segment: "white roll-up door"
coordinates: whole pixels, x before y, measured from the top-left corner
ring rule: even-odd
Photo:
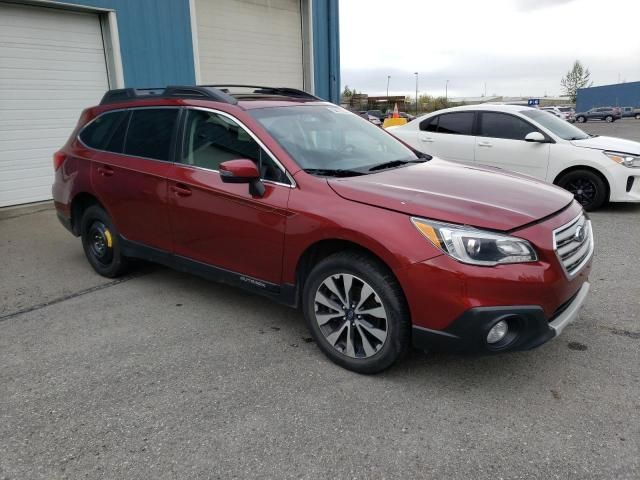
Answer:
[[[67,140],[83,109],[97,103],[108,87],[104,48],[99,16],[95,14],[41,7],[0,3],[0,207],[50,199],[53,177],[52,156]]]
[[[303,54],[301,4],[299,0],[196,0],[195,4],[198,58],[200,70],[201,83],[228,83],[303,88]]]

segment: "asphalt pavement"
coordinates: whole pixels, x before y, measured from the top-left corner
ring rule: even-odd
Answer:
[[[310,339],[299,312],[245,292],[156,266],[140,265],[131,276],[115,282],[95,275],[84,258],[80,242],[62,228],[47,205],[28,210],[3,210],[0,219],[0,479],[125,479],[378,478],[481,479],[597,479],[638,480],[640,474],[640,205],[616,205],[592,214],[597,242],[591,292],[580,319],[555,340],[533,351],[492,357],[471,357],[413,352],[407,360],[378,376],[363,376],[346,371],[328,361]]]
[[[640,141],[640,120],[633,118],[623,118],[612,123],[608,123],[601,121],[596,121],[592,120],[585,123],[574,123],[577,127],[588,133],[606,136],[617,137],[636,141]]]

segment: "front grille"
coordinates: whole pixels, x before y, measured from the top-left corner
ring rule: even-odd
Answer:
[[[591,223],[584,214],[580,215],[568,223],[553,231],[554,239],[554,249],[568,277],[572,278],[582,269],[592,255],[594,244]]]

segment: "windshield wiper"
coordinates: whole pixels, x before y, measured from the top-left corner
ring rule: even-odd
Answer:
[[[395,160],[386,162],[372,166],[367,170],[371,171],[382,170],[382,169],[391,168],[399,166],[410,163],[423,163],[429,159],[423,157],[413,160]]]
[[[344,177],[364,175],[366,173],[359,171],[355,170],[341,169],[326,169],[308,168],[303,170],[307,173],[325,176]]]

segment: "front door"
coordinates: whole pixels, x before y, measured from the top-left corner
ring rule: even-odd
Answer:
[[[524,140],[527,134],[539,131],[535,126],[516,116],[498,112],[480,112],[478,131],[475,148],[475,159],[477,164],[497,167],[531,176],[541,180],[545,180],[549,161],[550,143],[528,142]]]
[[[234,272],[251,278],[281,284],[282,263],[288,199],[291,187],[288,177],[283,170],[249,132],[226,114],[207,110],[189,109],[185,117],[183,145],[169,176],[169,211],[176,255]],[[265,187],[265,194],[261,197],[252,197],[248,185],[223,183],[218,172],[220,163],[239,158],[251,159],[258,165]]]

